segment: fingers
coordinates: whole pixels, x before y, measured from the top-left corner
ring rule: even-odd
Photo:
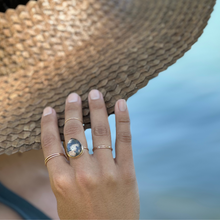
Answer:
[[[93,143],[93,147],[97,147],[101,145],[111,146],[111,140],[110,129],[108,121],[108,117],[104,100],[102,94],[97,90],[92,90],[91,92],[90,90],[88,101],[89,99],[90,116],[92,132]],[[95,158],[96,158],[100,161],[108,165],[111,163],[113,164],[114,160],[113,161],[112,151],[109,149],[96,149],[93,154]]]
[[[57,118],[55,110],[50,107],[48,107],[44,109],[44,110],[41,121],[41,142],[44,155],[45,158],[50,155],[54,153],[63,153],[63,149],[62,149],[60,137],[58,129]],[[57,172],[60,171],[65,170],[65,168],[69,166],[64,156],[58,156],[48,161],[47,166],[49,174],[52,175]]]
[[[64,133],[65,141],[66,145],[71,138],[77,139],[84,147],[87,147],[87,143],[86,139],[82,122],[83,120],[82,113],[82,109],[81,98],[75,93],[71,93],[68,97],[66,101],[65,114],[65,121],[66,121],[64,129]],[[70,164],[76,167],[86,163],[89,159],[90,154],[89,156],[88,150],[84,149],[84,155],[78,159],[79,158],[71,158],[70,156]]]
[[[123,167],[128,170],[129,168],[133,169],[133,159],[131,142],[130,123],[129,114],[125,100],[120,100],[115,103],[116,126],[116,157],[115,162],[121,167]],[[92,90],[89,94],[88,98],[89,102],[91,122],[92,129],[93,147],[97,147],[101,145],[111,146],[111,140],[110,129],[108,121],[108,116],[102,94],[97,90]],[[83,146],[87,147],[87,143],[82,122],[82,109],[81,98],[76,94],[70,94],[66,101],[65,115],[66,123],[64,129],[64,133],[66,144],[72,138],[79,140]],[[42,124],[42,134],[41,136],[43,149],[45,158],[49,155],[55,153],[62,153],[61,140],[60,142],[56,113],[52,108],[46,108],[42,117],[41,126]],[[108,166],[114,163],[111,150],[107,149],[98,149],[94,151],[94,157],[97,161],[102,163],[102,166]],[[63,156],[59,156],[52,159],[47,163],[49,172],[55,172],[55,170],[69,165]],[[85,165],[89,166],[91,158],[87,150],[84,150],[84,155],[78,159],[70,158],[70,164],[75,167]]]
[[[133,159],[132,150],[131,139],[130,124],[130,120],[126,102],[126,101],[122,99],[117,101],[115,105],[116,125],[116,159],[115,159],[117,164],[122,167],[126,169],[129,169],[129,167],[133,168]]]

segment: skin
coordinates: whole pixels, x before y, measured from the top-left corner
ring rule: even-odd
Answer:
[[[68,162],[63,156],[58,156],[48,161],[47,166],[51,188],[55,196],[57,203],[57,211],[60,219],[139,219],[140,207],[138,189],[133,160],[132,151],[129,114],[125,100],[118,100],[115,105],[116,125],[116,158],[113,158],[111,150],[107,149],[96,149],[91,156],[86,149],[83,155],[75,159],[71,157]],[[111,137],[106,108],[101,92],[97,90],[92,90],[88,96],[89,103],[93,143],[93,146],[106,145],[111,145]],[[47,107],[44,111],[41,122],[41,140],[44,158],[54,153],[63,153],[59,134],[56,113],[54,109]],[[87,147],[87,143],[82,123],[78,120],[70,120],[65,124],[64,131],[65,142],[68,142],[70,138],[74,138],[80,141],[83,146]],[[82,120],[82,105],[80,96],[75,93],[69,95],[66,101],[65,112],[65,119],[76,117]],[[96,98],[92,99],[92,94],[96,94]]]
[[[0,155],[0,182],[6,186],[12,191],[22,197],[35,206],[51,218],[54,219],[59,219],[57,208],[56,199],[52,191],[50,184],[48,172],[46,167],[44,164],[44,156],[42,150],[33,150],[23,153],[17,153],[9,156],[5,155]],[[4,205],[0,203],[0,219],[10,219],[17,220],[22,219],[15,211]]]
[[[139,219],[139,199],[138,190],[134,166],[132,152],[129,114],[125,100],[120,100],[115,104],[116,126],[116,159],[113,158],[111,150],[107,149],[96,149],[92,156],[86,150],[82,156],[75,159],[71,157],[69,164],[63,156],[56,157],[50,160],[47,165],[52,189],[56,197],[57,201],[58,212],[60,219]],[[88,96],[89,103],[93,143],[93,146],[98,146],[104,144],[111,145],[111,137],[106,108],[101,92],[97,90],[92,90]],[[52,153],[62,152],[57,123],[57,119],[55,111],[50,108],[46,108],[42,120],[42,145],[45,158]],[[64,131],[65,141],[68,142],[70,138],[74,138],[80,141],[82,145],[87,147],[87,143],[82,123],[78,120],[70,120],[65,124]],[[77,100],[72,93],[67,99],[65,110],[65,119],[76,117],[82,120],[82,106],[80,97],[77,94]],[[95,95],[94,100],[91,95]]]

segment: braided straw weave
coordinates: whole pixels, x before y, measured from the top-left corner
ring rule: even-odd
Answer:
[[[148,81],[158,75],[158,73],[166,69],[185,53],[198,39],[206,25],[215,4],[215,0],[72,0],[41,0],[37,1],[29,1],[26,6],[19,5],[16,9],[9,9],[4,13],[0,13],[0,154],[12,154],[18,152],[24,152],[31,149],[40,149],[40,121],[43,109],[47,106],[54,107],[58,114],[60,133],[63,140],[64,110],[65,98],[72,92],[76,92],[82,97],[85,129],[90,127],[89,109],[87,99],[89,91],[94,88],[98,89],[103,93],[108,113],[112,114],[114,110],[114,103],[121,98],[127,99],[141,88],[147,85]]]

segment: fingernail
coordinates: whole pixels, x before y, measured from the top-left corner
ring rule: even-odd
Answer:
[[[48,115],[52,113],[52,108],[50,107],[46,107],[43,112],[43,116],[44,116]]]
[[[119,110],[121,111],[125,111],[127,109],[127,105],[125,100],[120,100],[119,103]]]
[[[68,97],[68,99],[67,99],[69,103],[77,102],[78,100],[78,95],[75,93],[71,93]]]
[[[90,96],[92,100],[96,100],[100,98],[100,95],[98,90],[93,90],[90,92]]]

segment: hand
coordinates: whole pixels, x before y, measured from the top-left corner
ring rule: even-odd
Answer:
[[[70,158],[68,163],[63,155],[56,157],[48,161],[47,166],[49,174],[51,186],[57,200],[58,214],[61,219],[139,219],[139,197],[132,152],[129,114],[125,100],[118,100],[115,105],[116,125],[116,157],[114,160],[111,149],[96,149],[91,156],[88,151],[84,149],[84,154],[77,158]],[[92,90],[89,94],[89,103],[93,143],[93,147],[105,144],[111,146],[111,137],[107,113],[102,94],[97,90]],[[42,146],[45,158],[50,154],[62,152],[61,142],[58,129],[56,113],[54,109],[47,107],[44,111],[42,118],[41,125],[42,132],[41,136]],[[78,120],[70,120],[65,124],[64,133],[66,144],[72,138],[79,140],[83,146],[88,147],[82,123]],[[65,118],[66,120],[72,117],[76,117],[82,120],[82,108],[81,99],[75,92],[67,98],[65,109]]]

